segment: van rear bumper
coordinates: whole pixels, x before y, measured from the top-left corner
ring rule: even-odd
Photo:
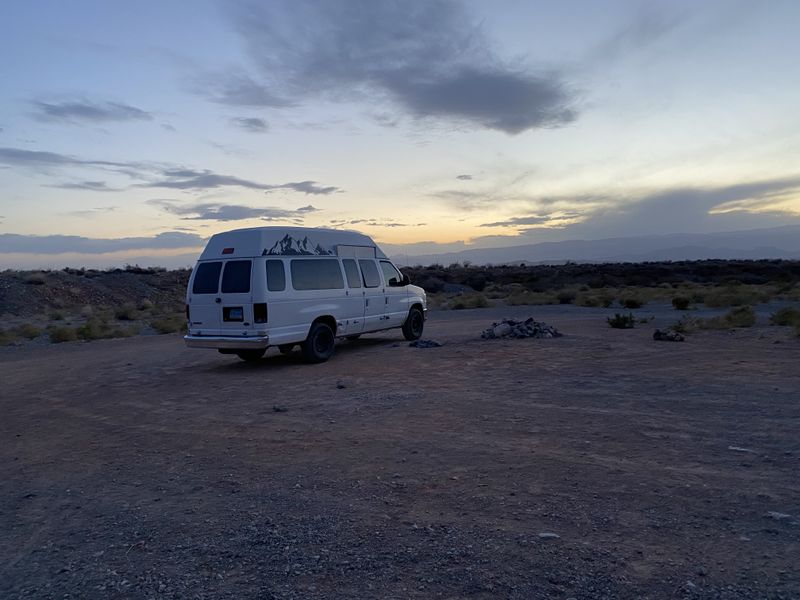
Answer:
[[[255,337],[240,337],[218,336],[201,336],[187,335],[183,337],[187,346],[193,348],[224,349],[238,350],[253,349],[266,349],[269,345],[269,336]]]

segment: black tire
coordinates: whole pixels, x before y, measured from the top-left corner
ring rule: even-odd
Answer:
[[[280,353],[285,355],[289,354],[293,351],[295,344],[285,344],[277,346],[280,352]]]
[[[237,356],[242,360],[249,362],[257,361],[263,357],[267,349],[253,349],[251,350],[244,350],[236,351]]]
[[[424,327],[424,317],[422,311],[416,307],[412,307],[410,310],[406,320],[402,327],[403,334],[406,340],[411,341],[420,339],[422,335]]]
[[[312,325],[307,338],[301,345],[301,349],[306,360],[311,363],[318,363],[326,361],[333,356],[335,348],[335,340],[334,333],[330,326],[322,322],[317,322]]]
[[[353,334],[355,335],[350,335],[346,336],[346,339],[349,341],[354,341],[358,340],[361,336],[361,334]]]

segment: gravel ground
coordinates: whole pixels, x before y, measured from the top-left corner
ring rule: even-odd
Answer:
[[[785,328],[759,326],[748,330],[694,333],[683,343],[653,342],[652,331],[676,321],[676,311],[647,307],[655,320],[632,330],[609,329],[602,309],[550,306],[432,313],[424,335],[442,347],[411,348],[393,331],[340,344],[331,362],[311,366],[273,351],[253,365],[211,352],[185,349],[177,335],[9,349],[0,352],[0,411],[0,598],[721,598],[800,598],[800,368],[800,342]],[[556,326],[564,338],[481,341],[478,334],[495,320],[530,317]]]

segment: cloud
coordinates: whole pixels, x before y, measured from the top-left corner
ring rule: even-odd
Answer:
[[[466,174],[462,174],[457,176],[456,177],[457,180],[468,181],[473,179],[472,175]]]
[[[254,207],[242,205],[230,205],[218,203],[201,203],[190,205],[181,205],[169,200],[162,200],[158,199],[148,201],[149,204],[156,206],[169,213],[177,215],[186,220],[200,220],[231,221],[251,219],[259,219],[271,221],[280,220],[302,221],[306,214],[320,210],[310,205],[291,210],[273,207]]]
[[[31,102],[36,110],[35,117],[41,121],[92,122],[132,121],[153,120],[152,114],[136,107],[122,103],[112,102],[69,101],[57,103],[51,103],[39,101]]]
[[[116,211],[118,207],[111,206],[109,207],[98,207],[90,209],[84,210],[80,210],[70,211],[62,214],[66,216],[78,217],[85,218],[90,218],[94,217],[98,215]]]
[[[170,231],[148,237],[134,237],[114,239],[106,238],[90,238],[78,236],[60,235],[47,235],[43,236],[14,234],[8,233],[0,234],[0,253],[58,254],[63,253],[74,253],[97,254],[142,249],[157,249],[161,250],[203,246],[205,239],[197,235],[174,231]]]
[[[231,118],[232,124],[246,131],[253,133],[262,133],[267,131],[269,127],[267,122],[261,118],[249,117],[250,118],[243,117]]]
[[[221,74],[217,73],[204,79],[202,83],[196,87],[201,90],[203,94],[208,94],[208,90],[211,90],[210,97],[213,102],[229,105],[262,108],[266,107],[275,108],[282,108],[291,107],[293,103],[272,93],[267,86],[257,82],[247,75],[237,74]]]
[[[228,175],[216,174],[209,170],[200,171],[189,169],[167,169],[162,173],[166,178],[156,181],[139,185],[139,187],[178,189],[183,190],[204,190],[222,187],[235,186],[266,191],[268,192],[283,189],[287,189],[306,194],[317,195],[328,195],[339,191],[339,187],[331,186],[320,186],[314,181],[291,182],[282,184],[267,184]]]
[[[5,165],[25,168],[45,173],[57,168],[80,167],[97,168],[127,175],[132,178],[146,181],[131,187],[142,188],[162,188],[192,191],[205,190],[234,186],[271,192],[277,190],[288,190],[308,195],[328,195],[342,191],[338,187],[321,185],[312,180],[274,184],[262,183],[230,175],[217,174],[210,170],[200,170],[179,166],[166,166],[162,164],[139,162],[121,162],[81,159],[73,156],[44,151],[34,151],[15,148],[0,147],[0,165]],[[51,186],[66,189],[81,189],[93,191],[121,191],[116,188],[110,188],[102,181],[88,180],[81,182],[71,182],[58,184]]]
[[[59,167],[82,166],[115,167],[132,167],[136,163],[129,163],[95,160],[85,160],[62,154],[44,151],[34,151],[16,148],[2,147],[0,151],[0,164],[24,167],[35,169]]]
[[[110,192],[122,191],[120,188],[109,188],[104,181],[83,181],[81,182],[71,182],[48,186],[63,189],[73,189],[106,192],[112,191]]]
[[[320,97],[336,101],[358,99],[374,104],[387,101],[410,115],[515,134],[534,128],[562,126],[576,119],[574,95],[558,73],[538,71],[522,64],[511,64],[500,59],[479,25],[475,24],[462,3],[445,0],[405,3],[388,0],[361,2],[316,2],[308,0],[263,3],[240,1],[235,17],[240,32],[261,75],[260,82],[249,76],[238,78],[235,86],[228,83],[216,99],[227,104],[276,107],[290,99],[297,101]]]

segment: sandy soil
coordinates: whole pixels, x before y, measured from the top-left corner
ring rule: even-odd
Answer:
[[[748,330],[694,334],[684,343],[653,342],[653,324],[630,330],[609,330],[599,311],[569,307],[523,307],[432,314],[423,337],[443,343],[442,348],[410,349],[397,332],[340,343],[333,361],[312,366],[272,351],[255,365],[207,351],[185,349],[177,335],[11,349],[0,354],[0,598],[95,598],[800,598],[800,343],[786,329],[762,326]],[[566,336],[549,340],[479,340],[481,330],[503,315],[536,317],[558,327]]]

